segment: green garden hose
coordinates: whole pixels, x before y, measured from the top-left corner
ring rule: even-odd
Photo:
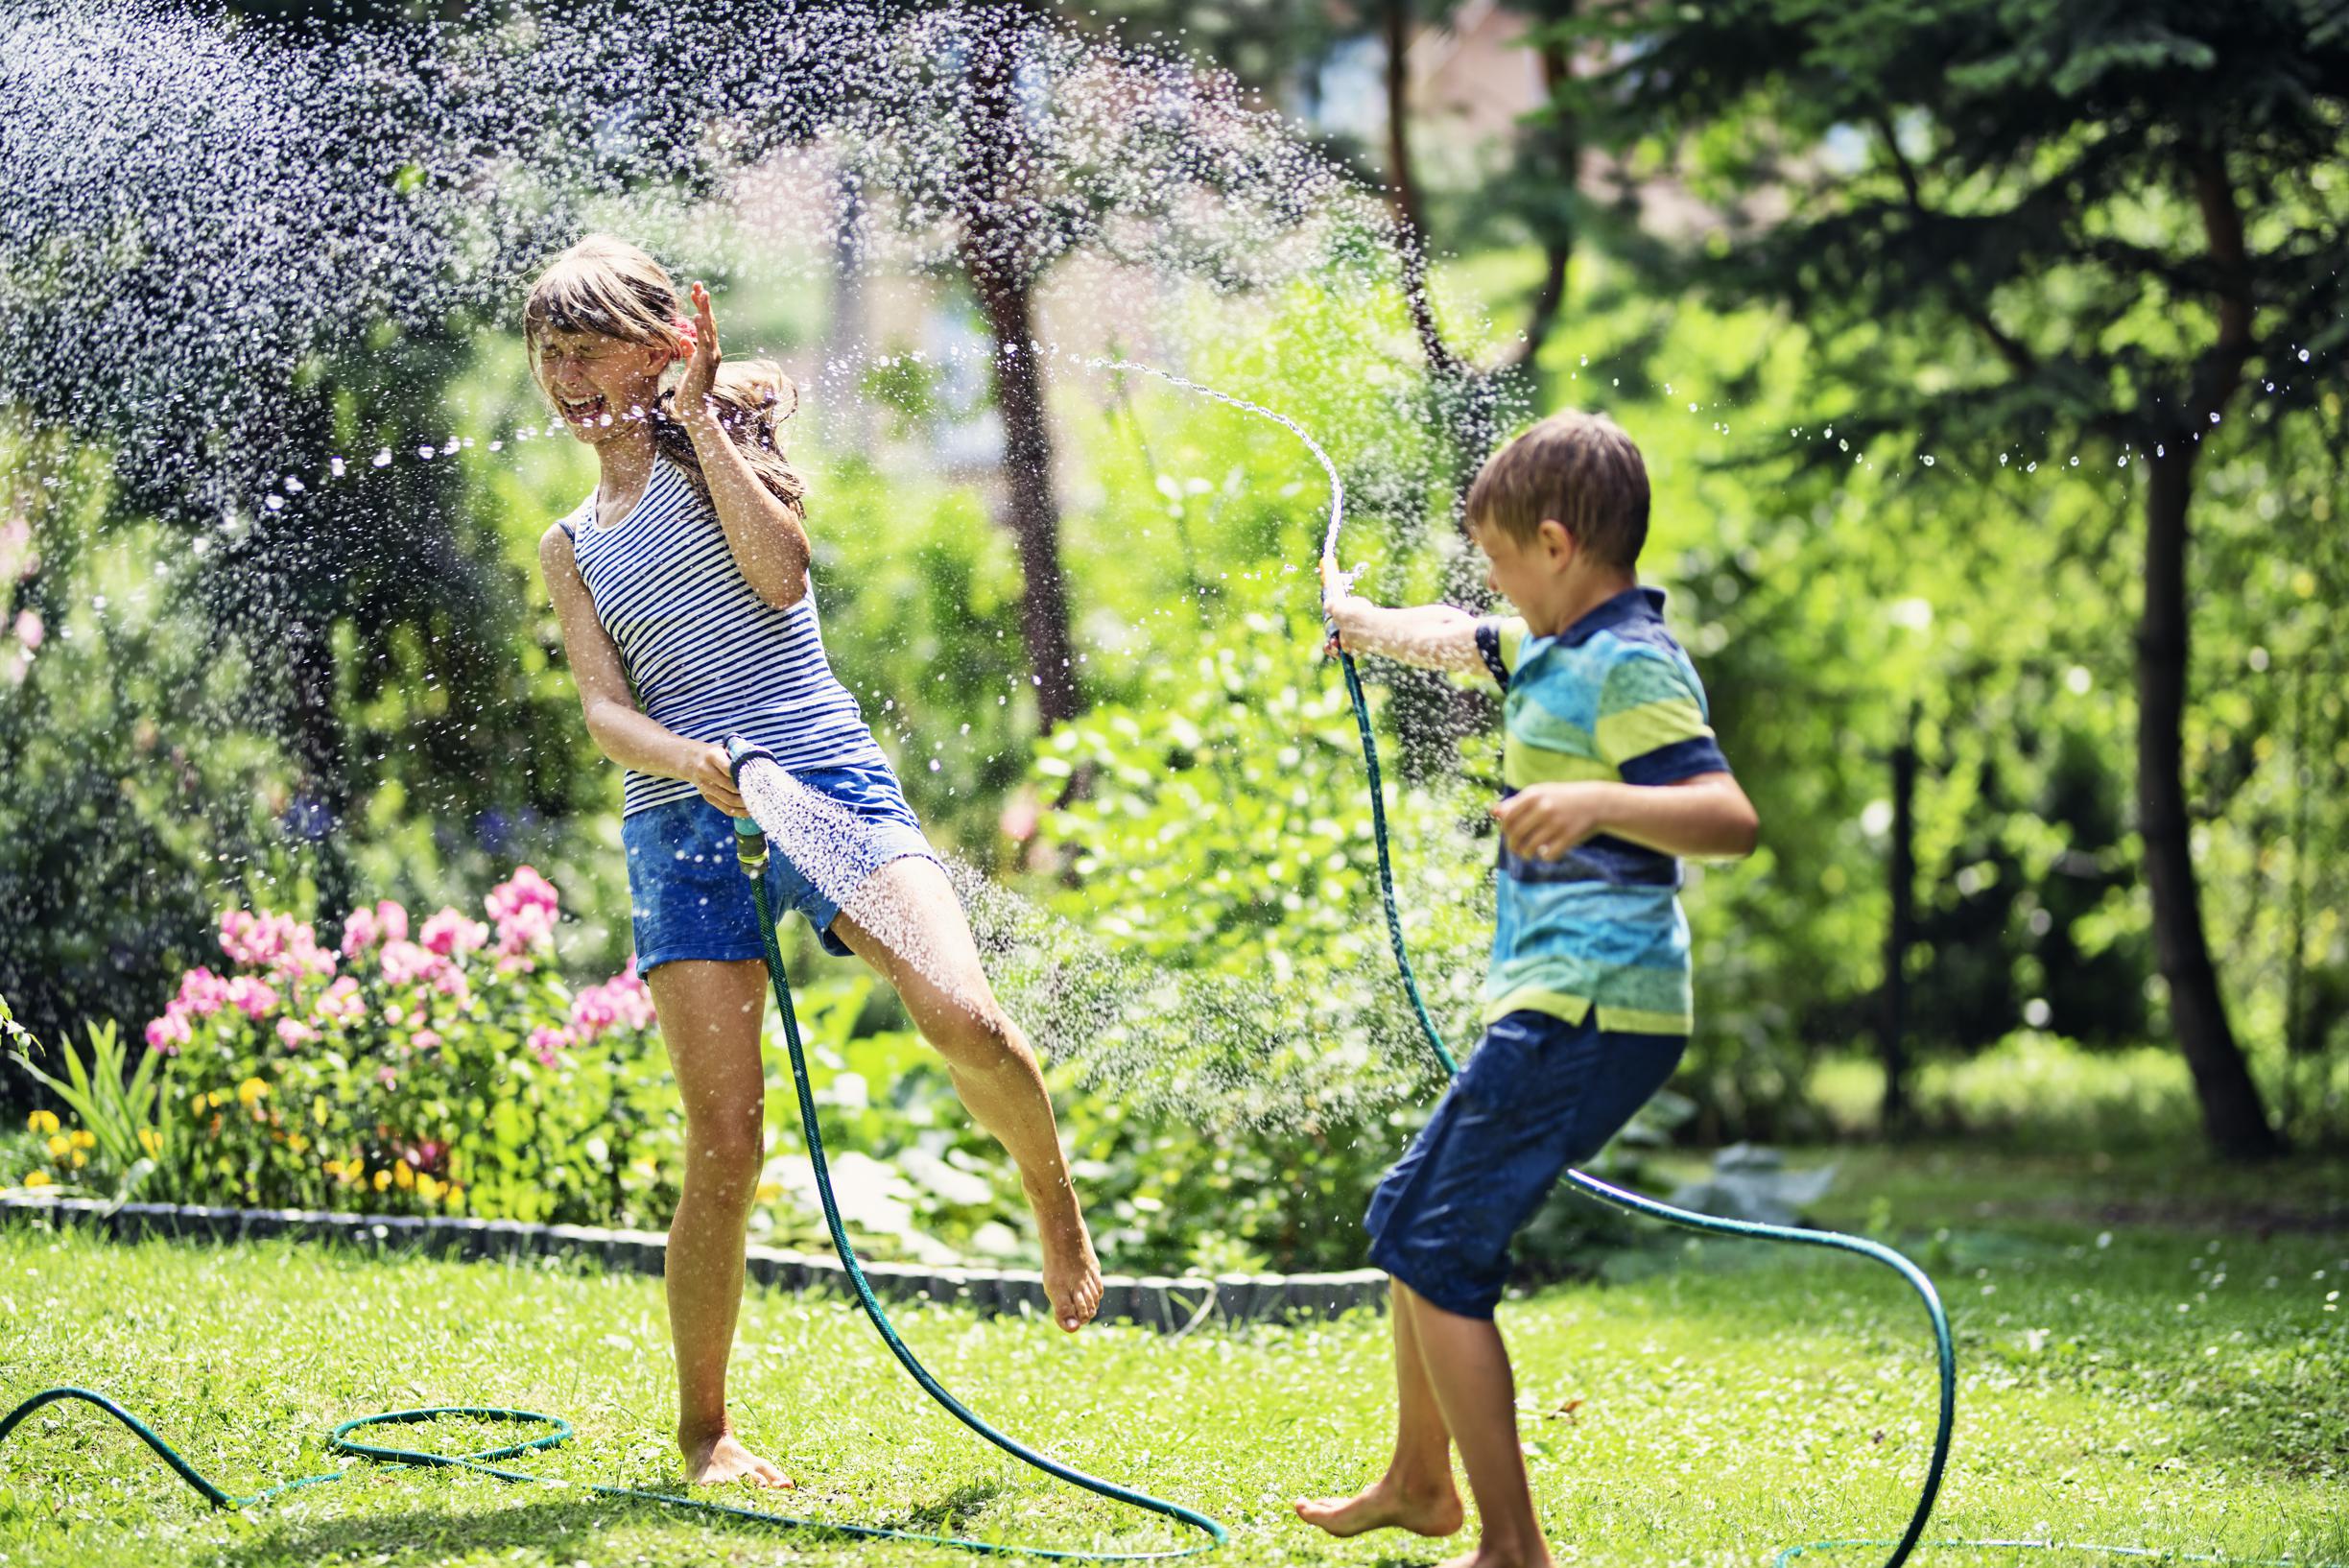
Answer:
[[[1951,1445],[1956,1393],[1955,1346],[1944,1309],[1929,1277],[1908,1257],[1874,1241],[1825,1230],[1810,1230],[1730,1220],[1679,1209],[1569,1169],[1563,1179],[1585,1195],[1624,1210],[1700,1232],[1824,1247],[1861,1254],[1894,1270],[1924,1301],[1935,1338],[1939,1378],[1939,1410],[1934,1443],[1922,1492],[1904,1533],[1897,1542],[1871,1540],[1822,1541],[1786,1548],[1775,1560],[1779,1568],[1804,1553],[1849,1546],[1892,1545],[1884,1568],[1900,1568],[1919,1543],[1937,1496]],[[1459,1066],[1432,1021],[1411,963],[1396,899],[1377,747],[1361,680],[1352,654],[1341,648],[1339,654],[1364,753],[1383,903],[1393,953],[1402,982],[1427,1042],[1448,1076],[1457,1076]]]
[[[1201,1512],[1086,1474],[1036,1452],[992,1427],[940,1385],[904,1342],[871,1290],[843,1228],[828,1170],[809,1075],[765,883],[766,843],[756,822],[736,820],[738,857],[751,883],[767,966],[780,1010],[808,1151],[827,1228],[859,1302],[897,1362],[933,1399],[981,1437],[1035,1469],[1122,1504],[1163,1515],[1208,1537],[1199,1545],[1160,1551],[1089,1552],[1011,1545],[884,1528],[793,1517],[691,1496],[605,1484],[583,1484],[586,1492],[836,1536],[903,1541],[1006,1556],[1089,1562],[1166,1561],[1215,1550],[1229,1539],[1225,1527]],[[557,1446],[573,1435],[568,1422],[540,1413],[489,1407],[437,1407],[364,1415],[335,1427],[326,1443],[326,1452],[395,1464],[465,1469],[510,1482],[567,1485],[548,1478],[499,1466],[492,1461]],[[104,1394],[74,1387],[55,1387],[35,1393],[0,1418],[0,1445],[31,1414],[51,1403],[76,1399],[95,1406],[126,1425],[209,1503],[238,1510],[297,1489],[341,1480],[342,1468],[297,1478],[247,1496],[231,1496],[207,1478],[140,1418]],[[375,1426],[431,1421],[441,1417],[532,1422],[554,1430],[528,1439],[463,1456],[355,1442],[352,1434]],[[772,757],[739,741],[731,746],[736,777],[748,760]]]

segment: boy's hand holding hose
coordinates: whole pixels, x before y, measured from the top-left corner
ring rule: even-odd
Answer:
[[[1326,640],[1323,651],[1325,656],[1334,656],[1344,652],[1343,637],[1347,628],[1346,612],[1368,607],[1368,602],[1352,593],[1352,585],[1358,574],[1341,568],[1334,554],[1324,554],[1319,564]]]
[[[1351,591],[1356,573],[1341,568],[1333,555],[1324,555],[1320,566],[1323,594],[1325,654],[1377,654],[1425,668],[1470,671],[1483,667],[1476,643],[1476,618],[1459,607],[1441,604],[1386,608]]]

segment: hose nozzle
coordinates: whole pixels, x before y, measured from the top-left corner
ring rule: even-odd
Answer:
[[[737,838],[738,862],[746,875],[755,879],[762,875],[768,863],[768,849],[764,833],[757,820],[748,817],[733,818],[733,825]],[[756,758],[775,765],[772,752],[738,735],[728,737],[726,743],[733,780],[739,794],[744,765]]]

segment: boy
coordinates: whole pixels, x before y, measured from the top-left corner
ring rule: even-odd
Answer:
[[[1456,1442],[1482,1519],[1482,1542],[1453,1568],[1521,1568],[1553,1562],[1533,1509],[1516,1430],[1512,1370],[1492,1316],[1507,1275],[1509,1239],[1537,1210],[1563,1168],[1593,1155],[1673,1074],[1692,1025],[1687,929],[1677,902],[1678,856],[1740,857],[1753,848],[1759,821],[1713,739],[1699,679],[1660,619],[1663,596],[1635,580],[1650,504],[1638,448],[1606,417],[1565,411],[1536,424],[1487,462],[1466,499],[1470,536],[1489,559],[1489,583],[1521,612],[1516,619],[1477,618],[1446,605],[1383,609],[1353,594],[1333,561],[1324,560],[1325,607],[1342,646],[1432,667],[1490,674],[1506,692],[1499,898],[1482,1041],[1416,1140],[1377,1188],[1365,1220],[1371,1261],[1391,1274],[1399,1412],[1395,1451],[1385,1476],[1358,1497],[1299,1501],[1299,1516],[1337,1536],[1390,1526],[1443,1537],[1463,1523],[1448,1453]]]

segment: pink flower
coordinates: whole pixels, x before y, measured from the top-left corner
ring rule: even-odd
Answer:
[[[632,956],[629,970],[601,985],[583,988],[573,1001],[572,1019],[582,1039],[591,1039],[616,1024],[640,1031],[651,1026],[656,1016],[649,988],[634,973]]]
[[[281,1018],[276,1027],[276,1033],[283,1045],[289,1049],[297,1049],[303,1045],[314,1042],[321,1037],[319,1031],[293,1018]]]
[[[198,967],[183,974],[179,991],[173,1004],[174,1010],[202,1016],[207,1016],[219,1010],[228,1000],[228,984],[204,967]]]
[[[352,956],[380,940],[402,940],[408,937],[409,917],[405,908],[393,900],[378,900],[371,910],[365,906],[353,909],[345,919],[341,950],[344,956]]]
[[[418,1051],[438,1049],[443,1042],[442,1036],[436,1031],[426,1028],[415,1031],[410,1041],[412,1048]]]
[[[145,1030],[145,1038],[149,1049],[169,1056],[177,1056],[181,1047],[192,1041],[192,1032],[185,1013],[175,1004],[166,1010],[164,1015],[149,1022]]]
[[[545,1026],[534,1029],[529,1037],[529,1047],[542,1065],[551,1067],[556,1063],[561,1051],[573,1042],[574,1036],[570,1030]]]
[[[390,1065],[378,1067],[377,1076],[379,1083],[387,1090],[395,1088],[397,1084],[397,1075]]]
[[[14,632],[17,639],[27,651],[36,651],[45,639],[45,627],[41,617],[30,607],[21,610],[14,623]]]
[[[510,880],[492,889],[486,901],[487,912],[495,920],[503,921],[521,909],[541,906],[551,915],[558,909],[559,897],[553,886],[531,867],[521,866]]]
[[[453,908],[443,908],[425,922],[420,937],[421,945],[438,954],[445,956],[477,950],[487,942],[489,929],[481,922],[470,919]]]
[[[291,932],[291,920],[282,927],[272,917],[257,917],[246,910],[224,911],[219,923],[219,939],[225,953],[235,962],[258,966],[273,963],[279,956]]]
[[[307,923],[295,924],[287,917],[291,930],[283,950],[272,965],[273,972],[282,979],[293,980],[305,976],[323,976],[333,974],[338,966],[337,956],[317,945],[314,927]]]
[[[263,981],[248,976],[236,976],[227,983],[226,1001],[249,1017],[257,1020],[274,1009],[280,1000],[278,992]]]
[[[559,899],[555,888],[531,867],[519,867],[511,879],[492,889],[486,901],[486,910],[496,923],[498,938],[497,954],[503,959],[516,958],[550,941],[559,915]],[[500,965],[502,971],[529,965]]]
[[[434,989],[440,994],[451,997],[461,1010],[470,999],[469,984],[464,973],[453,964],[443,966],[433,981]]]
[[[316,1005],[317,1016],[329,1021],[347,1023],[362,1020],[366,1014],[366,1001],[359,993],[358,982],[353,977],[345,976],[335,981],[319,999]]]
[[[381,957],[382,975],[392,985],[403,985],[434,977],[447,963],[446,959],[425,947],[402,938],[385,942]]]

